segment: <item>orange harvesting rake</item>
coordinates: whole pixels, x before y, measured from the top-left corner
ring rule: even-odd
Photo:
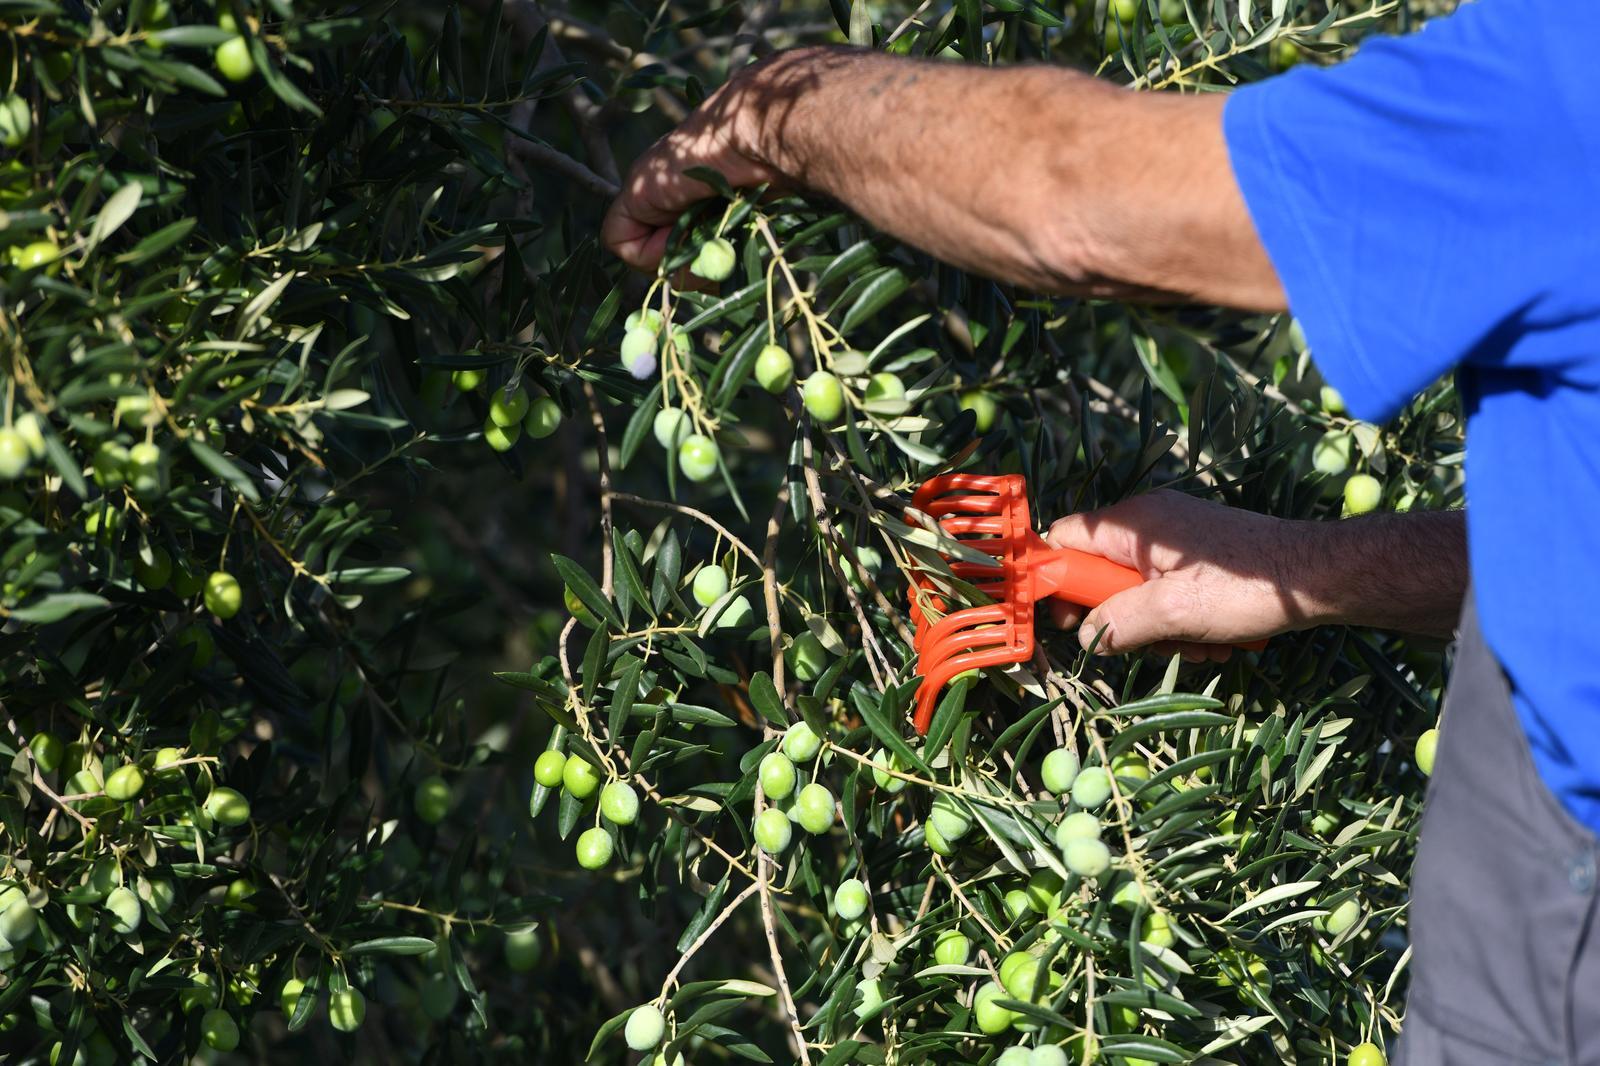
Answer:
[[[913,507],[935,518],[945,534],[995,558],[995,566],[961,560],[951,561],[950,572],[996,602],[947,612],[945,600],[929,577],[920,571],[913,576],[910,601],[918,674],[924,677],[916,697],[914,723],[919,735],[929,730],[939,692],[953,679],[968,670],[1025,662],[1034,651],[1034,607],[1040,600],[1055,596],[1090,608],[1144,580],[1138,572],[1087,552],[1051,548],[1032,527],[1024,476],[952,473],[929,478],[913,495]]]
[[[1139,572],[1092,553],[1050,547],[1032,527],[1024,476],[951,473],[930,478],[913,495],[913,507],[935,518],[944,532],[969,547],[994,557],[995,565],[955,559],[950,565],[952,574],[996,602],[947,612],[944,597],[925,572],[916,572],[912,580],[910,610],[915,627],[916,672],[924,678],[917,693],[914,723],[919,734],[927,734],[941,689],[967,670],[1026,662],[1034,653],[1034,605],[1051,596],[1090,608],[1144,580]]]

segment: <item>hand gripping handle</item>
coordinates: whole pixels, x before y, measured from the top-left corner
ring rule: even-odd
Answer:
[[[1044,546],[1041,540],[1040,545],[1032,546],[1031,566],[1034,577],[1036,598],[1056,597],[1088,608],[1095,608],[1115,594],[1144,583],[1144,579],[1136,570],[1113,562],[1105,557],[1069,548],[1054,549]],[[1266,639],[1232,645],[1246,650],[1259,651],[1266,647]]]

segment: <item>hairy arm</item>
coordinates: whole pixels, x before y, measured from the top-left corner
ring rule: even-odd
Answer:
[[[1098,652],[1115,653],[1151,646],[1163,651],[1179,650],[1191,658],[1225,658],[1228,646],[1323,624],[1349,624],[1442,636],[1452,633],[1466,588],[1468,571],[1464,511],[1368,515],[1336,522],[1283,520],[1232,508],[1169,491],[1157,491],[1096,511],[1064,517],[1053,525],[1047,538],[1053,545],[1095,552],[1142,571],[1147,582],[1110,598],[1082,618],[1080,640],[1088,647],[1099,634]],[[1055,621],[1066,626],[1078,620],[1079,610],[1058,604]]]
[[[714,167],[736,184],[803,188],[836,199],[881,229],[949,263],[1038,291],[1108,297],[1192,300],[1263,311],[1283,310],[1285,295],[1254,230],[1228,161],[1221,121],[1223,97],[1129,92],[1083,74],[1052,66],[981,67],[840,48],[811,48],[779,53],[739,74],[635,164],[606,220],[602,237],[619,256],[638,267],[652,267],[662,256],[668,228],[683,209],[712,192],[682,172],[695,165]]]

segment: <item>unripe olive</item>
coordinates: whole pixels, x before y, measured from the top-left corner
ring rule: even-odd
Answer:
[[[60,766],[65,756],[66,747],[59,738],[47,733],[39,732],[34,735],[29,742],[29,748],[40,770],[47,773],[52,772]]]
[[[504,427],[521,422],[529,411],[529,398],[527,392],[519,385],[508,391],[502,388],[495,389],[491,395],[489,407],[489,418],[494,424]]]
[[[8,889],[4,896],[9,897],[0,911],[0,939],[14,947],[28,940],[37,928],[37,915],[22,892],[16,889]]]
[[[1063,855],[1066,866],[1074,873],[1082,877],[1093,879],[1098,877],[1109,867],[1111,858],[1109,848],[1097,835],[1093,837],[1079,837],[1067,840],[1063,848]]]
[[[594,827],[580,835],[576,844],[576,851],[579,865],[589,870],[598,870],[609,864],[614,854],[614,842],[604,828]]]
[[[151,558],[149,562],[136,557],[133,563],[134,575],[141,585],[149,591],[159,591],[169,584],[173,570],[171,555],[163,548],[156,546],[151,548]]]
[[[693,422],[683,409],[672,407],[664,407],[653,417],[652,428],[653,435],[663,449],[673,449],[681,445],[693,432]]]
[[[532,439],[542,439],[551,435],[559,425],[562,419],[562,410],[555,400],[547,396],[542,396],[534,399],[531,403],[523,423],[523,431]]]
[[[835,799],[831,792],[822,784],[814,782],[806,785],[800,790],[795,804],[798,823],[808,832],[815,835],[827,832],[833,826],[835,819]]]
[[[225,906],[241,910],[254,911],[255,907],[250,901],[257,893],[257,887],[253,881],[245,876],[231,880],[225,890],[223,900]]]
[[[1327,432],[1318,441],[1313,449],[1313,467],[1317,472],[1330,476],[1336,476],[1344,472],[1348,466],[1351,456],[1352,436],[1348,433],[1336,430]]]
[[[240,1039],[240,1033],[237,1023],[230,1014],[221,1009],[213,1008],[203,1015],[200,1024],[201,1034],[206,1044],[216,1050],[226,1052],[236,1049]]]
[[[18,269],[25,270],[44,268],[48,276],[58,272],[60,251],[59,247],[49,240],[38,240],[23,246],[14,254],[13,261]]]
[[[333,993],[329,999],[329,1019],[334,1028],[344,1032],[353,1032],[362,1025],[366,1012],[366,1002],[362,993],[356,988],[347,988],[343,991]]]
[[[112,915],[112,928],[118,933],[126,936],[136,932],[142,921],[143,908],[138,896],[131,890],[124,886],[118,886],[108,894],[104,904],[105,909]]]
[[[996,1035],[1007,1029],[1019,1016],[1016,1012],[998,1004],[996,1000],[1012,998],[998,982],[990,981],[979,988],[974,1000],[974,1018],[981,1032],[990,1035]]]
[[[777,394],[783,392],[794,383],[794,365],[792,357],[784,348],[773,344],[768,344],[762,348],[757,357],[754,368],[754,375],[759,385],[768,393]]]
[[[683,440],[679,447],[678,454],[679,467],[691,481],[701,482],[710,478],[717,470],[718,454],[716,443],[701,434],[692,434]]]
[[[806,763],[817,757],[822,747],[822,739],[807,722],[801,721],[790,726],[785,732],[782,744],[782,750],[793,763]]]
[[[1330,912],[1316,919],[1317,926],[1331,936],[1337,937],[1356,924],[1362,914],[1361,904],[1354,898],[1349,898],[1336,905]]]
[[[437,824],[448,814],[452,801],[452,792],[448,783],[442,776],[431,775],[419,782],[413,796],[413,806],[419,818],[427,824]]]
[[[835,891],[834,906],[839,917],[847,921],[857,919],[865,913],[869,903],[869,895],[865,886],[859,879],[851,877],[841,882]]]
[[[872,773],[876,786],[891,795],[901,792],[908,783],[905,778],[897,776],[889,771],[905,772],[906,767],[898,754],[892,755],[884,749],[879,749],[872,758],[874,766]]]
[[[126,447],[114,441],[104,441],[97,448],[91,462],[93,478],[102,489],[109,490],[119,487],[124,483],[129,453]]]
[[[762,758],[758,772],[758,778],[767,797],[773,800],[781,800],[787,797],[794,789],[796,782],[796,773],[793,763],[780,752],[771,752]]]
[[[522,431],[522,426],[520,422],[514,422],[508,425],[499,425],[491,419],[485,422],[483,428],[483,437],[486,443],[494,450],[498,452],[505,452],[510,450],[520,438]]]
[[[790,821],[782,811],[774,807],[770,807],[763,810],[755,821],[753,831],[757,844],[767,853],[775,855],[781,853],[788,848],[793,838],[793,830]]]
[[[1060,875],[1049,868],[1036,870],[1030,875],[1025,889],[1030,905],[1035,912],[1044,913],[1048,910],[1063,886],[1063,880]]]
[[[626,826],[634,824],[638,819],[640,803],[637,793],[628,783],[620,781],[612,781],[605,785],[600,795],[599,806],[602,816],[615,825]]]
[[[176,646],[190,648],[190,665],[196,669],[203,669],[213,660],[215,649],[214,641],[210,633],[203,625],[197,623],[186,627],[178,632],[175,637]]]
[[[242,36],[236,36],[225,41],[215,49],[214,62],[217,69],[227,80],[237,83],[251,79],[255,71],[255,63],[250,51],[247,40]]]
[[[1426,775],[1431,776],[1434,766],[1439,734],[1438,728],[1430,728],[1422,733],[1416,742],[1414,755],[1416,764],[1419,770]]]
[[[1097,808],[1106,802],[1111,793],[1111,779],[1107,771],[1100,767],[1090,767],[1081,771],[1077,776],[1072,787],[1072,799],[1078,806],[1088,809]]]
[[[981,390],[970,390],[960,395],[959,404],[960,410],[969,410],[973,412],[976,420],[975,427],[979,434],[987,433],[992,428],[998,411],[998,405],[991,395]]]
[[[892,372],[880,372],[872,374],[869,379],[863,395],[864,402],[871,403],[889,402],[903,399],[905,395],[905,387],[902,381]]]
[[[117,768],[106,778],[104,790],[109,798],[120,801],[129,801],[138,796],[145,784],[145,775],[136,763],[129,763]]]
[[[0,427],[0,480],[12,480],[22,475],[30,464],[32,456],[26,441],[20,432],[10,427]]]
[[[208,795],[203,805],[205,813],[218,823],[225,826],[236,827],[243,824],[249,820],[251,809],[248,800],[240,793],[232,788],[218,787]]]
[[[1140,938],[1142,942],[1169,949],[1177,942],[1171,927],[1170,920],[1166,914],[1156,911],[1147,915],[1142,925]]]
[[[242,591],[239,583],[235,577],[226,571],[215,571],[207,577],[204,592],[204,600],[206,608],[219,619],[226,620],[236,616],[242,604]]]
[[[286,1018],[292,1017],[305,990],[305,982],[297,978],[290,977],[284,984],[280,992],[278,1000],[280,1008]]]
[[[628,1016],[624,1031],[625,1041],[630,1049],[640,1052],[651,1050],[659,1044],[665,1035],[666,1027],[665,1019],[660,1009],[653,1004],[644,1004],[634,1009]]]
[[[656,369],[657,332],[644,328],[633,328],[626,331],[619,351],[619,359],[622,365],[635,379],[642,380],[650,377]]]
[[[786,657],[797,678],[804,682],[812,682],[820,677],[828,665],[828,653],[817,636],[808,630],[796,638],[787,650]]]
[[[1061,748],[1050,751],[1044,758],[1041,767],[1041,780],[1046,790],[1056,795],[1065,795],[1070,791],[1079,771],[1079,760],[1075,753],[1068,749]]]
[[[526,972],[532,970],[538,963],[542,955],[542,946],[537,929],[515,930],[507,934],[504,944],[504,955],[509,968],[516,972]]]
[[[702,607],[710,607],[728,591],[729,581],[727,573],[721,566],[709,565],[702,567],[696,574],[692,586],[692,594],[695,601]]]
[[[624,325],[626,331],[641,329],[653,335],[661,332],[664,323],[660,312],[652,307],[638,311],[631,312],[626,318]]]
[[[1347,1066],[1387,1066],[1387,1059],[1385,1053],[1375,1043],[1365,1042],[1352,1048],[1347,1059]]]
[[[843,413],[844,399],[843,388],[837,377],[826,371],[819,371],[807,378],[803,386],[802,394],[806,409],[813,418],[826,425],[834,424]]]
[[[28,100],[16,93],[7,93],[0,101],[0,144],[7,148],[19,148],[24,142],[32,130],[32,113]]]
[[[567,759],[563,771],[563,784],[566,791],[576,799],[585,799],[596,792],[600,788],[601,778],[600,771],[584,758],[574,756]]]
[[[1367,513],[1376,509],[1381,502],[1383,493],[1383,485],[1378,479],[1369,474],[1362,473],[1353,475],[1347,479],[1343,489],[1344,506],[1345,514],[1356,515]]]
[[[961,840],[972,828],[972,817],[951,794],[941,792],[933,801],[929,819],[939,835],[945,842],[953,844]]]
[[[713,282],[720,282],[727,279],[732,273],[737,261],[736,253],[730,242],[725,239],[719,237],[708,240],[700,247],[695,258],[690,267],[690,273]]]
[[[562,752],[555,750],[547,750],[539,755],[534,766],[534,777],[539,784],[548,788],[559,787],[562,783],[567,758]]]
[[[934,950],[935,959],[938,964],[950,966],[965,964],[970,956],[971,940],[956,928],[943,930],[936,939]]]
[[[1058,847],[1064,850],[1070,840],[1086,838],[1098,838],[1101,832],[1101,824],[1095,815],[1086,811],[1079,811],[1068,815],[1055,829],[1054,838]]]

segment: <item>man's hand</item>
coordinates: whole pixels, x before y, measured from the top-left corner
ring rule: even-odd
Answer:
[[[670,229],[683,210],[716,194],[710,186],[683,174],[688,168],[705,167],[718,171],[735,187],[748,187],[768,183],[780,184],[783,176],[753,154],[754,130],[767,91],[761,73],[770,60],[742,72],[714,93],[678,127],[657,142],[632,167],[602,224],[601,239],[621,260],[638,269],[653,269],[663,256]]]
[[[1228,507],[1169,491],[1157,491],[1093,512],[1068,516],[1054,523],[1046,538],[1053,545],[1096,553],[1141,572],[1147,582],[1110,598],[1081,619],[1080,642],[1108,655],[1147,647],[1167,655],[1176,650],[1192,661],[1226,659],[1231,646],[1321,624],[1350,623],[1441,635],[1450,634],[1466,587],[1465,519],[1461,512],[1377,515],[1337,522],[1288,521]],[[1052,618],[1063,627],[1079,621],[1080,608],[1055,603]]]
[[[799,188],[838,201],[883,231],[955,266],[1037,291],[1107,297],[1190,300],[1265,311],[1283,310],[1285,299],[1237,188],[1222,135],[1222,94],[1133,93],[1081,73],[1042,64],[992,68],[942,61],[914,60],[867,50],[818,47],[779,52],[741,71],[646,153],[630,172],[602,227],[603,242],[634,268],[653,269],[662,257],[670,228],[685,208],[714,194],[709,186],[684,174],[694,166],[716,169],[735,187]]]

